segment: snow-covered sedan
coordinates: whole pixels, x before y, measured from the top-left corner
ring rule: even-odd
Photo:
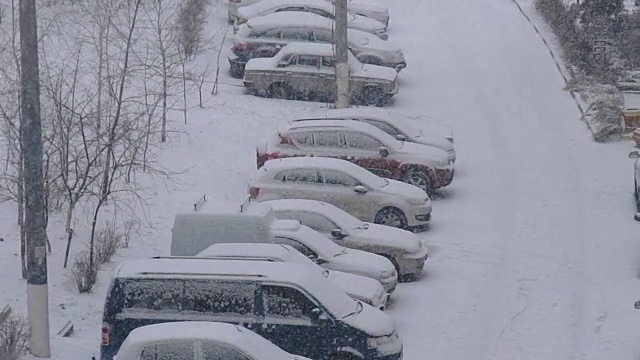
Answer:
[[[237,325],[218,322],[190,321],[172,322],[142,326],[131,331],[116,354],[113,360],[140,360],[181,359],[206,360],[212,359],[275,360],[310,360],[304,357],[288,353],[254,332]]]
[[[381,284],[376,280],[366,277],[343,272],[324,269],[292,247],[287,245],[279,244],[231,243],[218,243],[210,246],[198,254],[197,257],[233,260],[254,261],[263,261],[282,262],[303,265],[317,269],[321,273],[331,281],[337,285],[351,297],[364,302],[381,310],[385,310],[388,296]]]
[[[347,10],[351,13],[363,16],[376,20],[384,24],[386,28],[389,23],[389,11],[385,4],[377,0],[347,0]],[[229,0],[228,13],[228,19],[230,23],[233,23],[237,17],[239,8],[257,3],[262,0]],[[334,0],[322,0],[333,4],[334,4]]]
[[[409,231],[362,221],[341,209],[331,204],[319,201],[300,199],[283,199],[261,202],[260,204],[268,205],[273,209],[277,218],[296,220],[309,227],[323,234],[338,244],[347,247],[375,253],[388,258],[394,265],[400,277],[404,278],[420,276],[428,255],[427,248],[416,234]]]
[[[403,228],[410,226],[425,226],[431,218],[431,200],[425,192],[417,187],[397,181],[379,177],[355,164],[339,159],[316,157],[292,157],[267,161],[249,181],[249,190],[250,198],[257,201],[263,201],[279,199],[305,199],[323,201],[334,205],[363,221]]]
[[[376,108],[360,108],[334,109],[326,111],[325,115],[327,119],[334,119],[353,120],[367,123],[374,126],[401,141],[406,141],[435,147],[447,152],[450,161],[455,161],[456,155],[453,142],[447,138],[447,136],[442,134],[441,127],[432,125],[432,123],[422,123],[418,126],[416,121],[410,120],[399,114],[386,109]],[[312,120],[315,119],[297,119],[292,122]]]
[[[335,75],[335,52],[332,44],[293,43],[286,46],[272,58],[253,58],[247,63],[243,81],[248,92],[280,99],[294,99],[299,98],[310,100],[332,101],[336,98]],[[366,105],[384,106],[398,91],[397,74],[392,69],[373,65],[361,64],[352,54],[348,54],[348,65],[350,70],[349,83],[349,91],[352,102],[359,102]]]
[[[270,159],[298,156],[342,158],[358,165],[381,177],[399,180],[418,187],[427,193],[449,185],[453,179],[453,164],[448,158],[446,152],[436,148],[413,143],[400,141],[372,125],[352,120],[319,120],[289,123],[280,128],[275,135],[259,144],[257,150],[257,168]]]
[[[242,24],[253,18],[260,16],[264,16],[276,12],[306,12],[316,14],[328,19],[335,20],[335,12],[334,7],[330,2],[323,0],[263,0],[258,3],[242,7],[238,9],[234,27],[237,29]],[[376,20],[360,15],[350,13],[348,16],[348,27],[376,35],[386,41],[388,37],[386,33],[386,25]]]
[[[286,44],[299,42],[308,43],[320,43],[333,44],[333,37],[334,25],[332,20],[313,13],[301,12],[283,11],[249,19],[247,23],[240,25],[234,37],[232,49],[233,55],[228,58],[232,75],[240,77],[248,60],[257,57],[272,57]],[[377,36],[366,32],[354,29],[348,29],[348,47],[360,62],[392,68],[398,72],[407,66],[402,50],[395,44],[389,41],[384,41]]]

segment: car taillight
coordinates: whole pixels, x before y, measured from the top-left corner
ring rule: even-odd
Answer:
[[[110,327],[109,324],[105,322],[103,322],[101,329],[101,344],[102,346],[106,346],[110,344],[109,343]]]
[[[243,42],[238,42],[233,45],[232,50],[234,52],[243,52],[247,50],[248,46],[248,44]]]
[[[259,196],[260,190],[260,188],[256,187],[251,187],[249,193],[250,193],[250,197],[251,199],[255,199]]]

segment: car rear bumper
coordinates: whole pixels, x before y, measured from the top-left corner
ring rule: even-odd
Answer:
[[[230,71],[233,77],[242,77],[244,73],[245,65],[246,67],[247,60],[243,58],[235,56],[231,56],[227,58],[230,66]]]
[[[435,169],[435,182],[434,187],[436,188],[440,188],[445,187],[451,184],[454,176],[454,170],[452,166],[447,168],[441,169]]]

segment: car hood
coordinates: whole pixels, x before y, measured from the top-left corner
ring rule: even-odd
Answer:
[[[273,58],[252,58],[247,62],[245,67],[245,71],[249,70],[268,70],[273,68]]]
[[[348,24],[349,28],[359,29],[378,30],[385,30],[385,25],[379,21],[360,15],[353,14],[349,14],[348,20]]]
[[[408,142],[403,142],[403,144],[398,151],[406,154],[426,157],[432,161],[439,164],[443,166],[448,163],[448,154],[444,150],[428,145],[414,143]]]
[[[422,250],[422,244],[420,238],[415,234],[411,232],[393,227],[376,224],[368,223],[366,228],[359,228],[350,230],[349,239],[352,241],[360,242],[372,245],[383,246],[398,248],[406,252],[414,254]],[[416,192],[411,196],[423,200],[427,197],[425,193]],[[401,188],[396,190],[403,191]],[[388,185],[393,187],[396,185]],[[399,183],[405,185],[409,184]],[[421,198],[416,196],[422,196]]]
[[[429,198],[426,192],[420,188],[416,186],[396,180],[388,179],[389,182],[387,186],[381,188],[381,190],[390,194],[397,195],[401,196],[407,199],[411,199],[415,201],[425,201]]]
[[[450,151],[454,150],[454,145],[445,137],[438,134],[431,133],[423,130],[416,134],[410,134],[411,138],[410,140],[413,142],[424,145],[432,146],[445,151]]]
[[[388,336],[394,333],[395,329],[394,323],[388,315],[382,311],[371,306],[363,303],[363,308],[361,312],[347,317],[341,320],[349,325],[361,330],[371,336],[377,337],[384,336]]]
[[[330,259],[326,259],[330,262],[326,267],[331,269],[367,277],[377,280],[379,280],[383,277],[382,273],[386,271],[389,275],[395,271],[393,264],[387,259],[381,256],[363,251],[344,248],[347,250],[342,254],[340,254]]]
[[[380,66],[367,64],[362,64],[362,67],[356,69],[352,69],[353,76],[358,77],[387,80],[392,82],[396,80],[398,74],[394,69],[387,67]]]
[[[379,282],[370,278],[338,271],[329,271],[327,278],[352,297],[358,299],[369,299],[374,300],[379,296],[379,292],[384,290]]]
[[[347,0],[347,7],[353,10],[363,11],[368,13],[383,14],[387,14],[388,12],[385,5],[381,2],[372,0],[368,0],[364,1],[360,0]]]
[[[350,31],[350,34],[352,34],[349,39],[349,43],[353,46],[362,49],[369,49],[381,51],[385,52],[398,53],[402,52],[400,47],[393,42],[387,41],[381,39],[375,35],[355,30],[357,31]]]

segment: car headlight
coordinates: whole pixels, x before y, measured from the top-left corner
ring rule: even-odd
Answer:
[[[388,336],[375,337],[371,337],[367,339],[367,346],[370,348],[376,348],[381,346],[387,344],[394,342],[397,338],[397,335],[394,331],[394,333]]]

